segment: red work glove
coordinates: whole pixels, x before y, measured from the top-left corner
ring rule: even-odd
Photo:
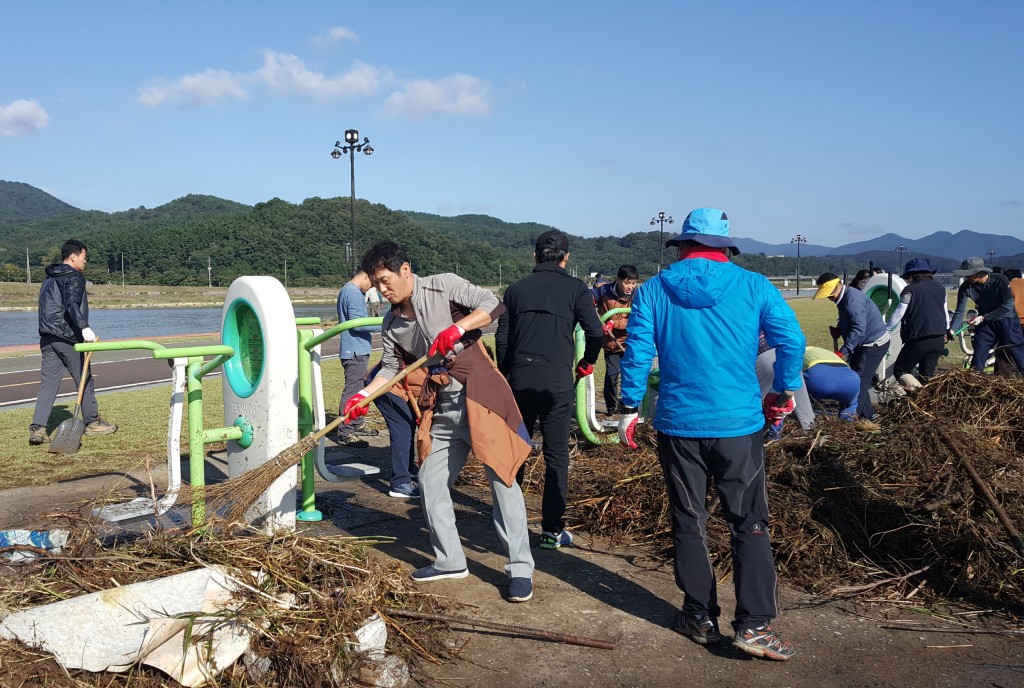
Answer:
[[[581,359],[577,365],[575,371],[577,380],[593,374],[594,370],[594,365],[587,362]]]
[[[465,333],[464,329],[454,324],[437,335],[428,352],[430,356],[437,354],[446,355],[454,349],[455,345]]]
[[[838,350],[834,352],[835,355],[841,359],[845,360],[846,356],[842,351]]]
[[[621,443],[631,449],[636,449],[638,446],[635,441],[634,437],[639,418],[637,408],[633,407],[622,407],[623,414],[618,425],[618,435]]]
[[[773,424],[784,418],[795,410],[795,404],[793,395],[788,393],[779,393],[771,392],[765,396],[763,403],[763,409],[766,421]]]
[[[359,406],[360,403],[368,397],[367,393],[363,389],[352,396],[346,403],[343,409],[343,416],[347,416],[344,422],[347,426],[351,421],[368,414],[368,405]]]
[[[613,320],[609,319],[609,320],[602,324],[602,329],[607,336],[612,336],[612,332],[614,328],[614,324]]]
[[[985,321],[985,316],[981,315],[977,315],[977,316],[970,320],[969,324],[976,327],[981,324]]]

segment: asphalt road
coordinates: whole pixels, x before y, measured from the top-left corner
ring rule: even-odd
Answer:
[[[94,375],[97,393],[122,390],[160,384],[169,384],[171,377],[171,369],[168,361],[153,360],[149,350],[95,352],[90,365]],[[0,358],[0,410],[34,405],[39,387],[40,353]],[[220,344],[219,339],[193,340],[183,341],[161,341],[169,348]],[[329,359],[338,356],[339,338],[335,337],[321,345],[321,357]],[[76,396],[77,390],[70,377],[63,378],[57,399]],[[373,350],[380,350],[380,335],[376,332],[372,337]],[[497,327],[493,324],[483,330],[491,335]],[[210,377],[221,374],[215,371]]]
[[[94,376],[97,393],[135,388],[158,384],[169,384],[171,377],[171,368],[168,361],[152,359],[149,350],[95,352],[90,365]],[[0,409],[7,409],[25,405],[34,405],[39,387],[40,354],[34,354],[0,358]],[[321,345],[321,356],[325,358],[338,357],[339,338],[335,337]],[[178,342],[162,342],[168,347],[215,345],[220,343],[219,339],[193,340]],[[63,378],[57,399],[75,396],[78,392],[70,377]],[[380,348],[380,336],[376,333],[373,337],[373,348]],[[220,372],[214,372],[210,377],[217,376]]]

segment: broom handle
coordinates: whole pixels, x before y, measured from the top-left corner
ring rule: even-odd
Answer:
[[[385,394],[395,385],[399,383],[412,372],[421,367],[428,362],[431,355],[427,354],[406,367],[401,371],[389,380],[381,387],[366,397],[357,404],[357,408],[362,408],[368,406],[372,401]],[[320,430],[315,433],[312,437],[318,441],[335,429],[348,418],[348,414],[340,416]]]
[[[605,640],[546,630],[515,625],[511,625],[459,617],[388,608],[383,611],[386,615],[422,620],[434,621],[451,624],[465,625],[530,637],[540,638],[573,645],[612,650],[616,649],[616,643]]]
[[[78,391],[76,402],[77,407],[81,408],[85,388],[91,359],[93,352],[90,351],[85,354],[83,366],[80,377],[80,381]]]

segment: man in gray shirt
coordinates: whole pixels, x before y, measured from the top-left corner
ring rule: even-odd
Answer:
[[[419,433],[419,483],[430,540],[437,560],[413,572],[412,579],[421,582],[469,576],[466,560],[457,528],[450,489],[471,452],[483,463],[492,494],[492,512],[495,528],[509,559],[505,568],[509,581],[507,600],[520,603],[531,599],[534,564],[529,544],[524,497],[514,476],[530,451],[530,440],[510,389],[479,342],[480,330],[498,317],[504,308],[494,294],[450,273],[421,277],[413,274],[406,252],[393,242],[380,242],[369,250],[360,264],[392,307],[382,324],[382,369],[370,384],[351,398],[343,411],[352,418],[367,412],[357,404],[380,388],[403,367],[428,354],[441,363],[432,370],[420,395],[423,420]]]

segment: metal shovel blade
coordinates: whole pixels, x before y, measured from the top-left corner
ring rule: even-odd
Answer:
[[[82,439],[85,430],[85,426],[80,405],[76,406],[73,417],[62,421],[51,437],[51,441],[47,450],[51,453],[74,454],[80,450]]]

